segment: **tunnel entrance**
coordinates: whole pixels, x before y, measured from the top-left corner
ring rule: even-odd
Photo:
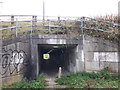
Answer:
[[[53,45],[49,44],[47,45],[38,45],[38,54],[39,58],[38,56],[39,60],[39,74],[42,75],[40,74],[51,76],[57,76],[59,67],[63,68],[62,69],[62,73],[65,74],[69,73],[70,72],[75,72],[70,68],[74,68],[72,67],[75,66],[76,62],[75,64],[76,60],[75,62],[76,56],[76,49],[77,45]],[[43,56],[45,55],[48,55],[47,59]]]

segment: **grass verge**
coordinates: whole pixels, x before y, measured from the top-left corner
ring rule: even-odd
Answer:
[[[118,88],[118,86],[120,83],[120,81],[118,77],[118,74],[110,74],[107,69],[105,69],[100,72],[95,73],[93,72],[91,73],[83,71],[84,72],[79,72],[75,74],[71,73],[73,74],[63,76],[55,81],[60,85],[65,85],[69,88]]]
[[[9,85],[5,85],[1,88],[5,89],[6,88],[20,88],[18,89],[27,88],[45,88],[46,85],[47,87],[46,81],[43,79],[46,77],[40,76],[38,77],[36,78],[38,79],[31,81],[31,82],[26,79],[20,81],[8,86]]]

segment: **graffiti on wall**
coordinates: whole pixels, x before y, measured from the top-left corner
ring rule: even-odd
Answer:
[[[0,60],[0,68],[2,68],[2,72],[0,72],[1,75],[6,75],[4,74],[11,75],[15,73],[18,73],[23,70],[23,66],[27,64],[27,61],[25,60],[27,55],[26,54],[23,50],[17,51],[19,50],[11,50],[13,49],[6,50],[4,47],[3,49],[2,58]]]
[[[113,62],[118,62],[118,53],[116,52],[94,52],[94,61],[107,61],[110,62],[108,61]]]

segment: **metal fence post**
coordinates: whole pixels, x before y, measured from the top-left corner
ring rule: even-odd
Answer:
[[[83,18],[82,16],[81,22],[81,26],[82,36],[83,34]]]
[[[32,29],[35,30],[34,26],[35,24],[35,16],[32,16]]]
[[[60,22],[60,17],[58,17],[58,22]]]
[[[14,26],[14,16],[11,16],[11,27]],[[14,29],[12,27],[11,30],[12,34],[14,34]]]
[[[32,36],[33,26],[33,20],[31,20],[31,34]]]
[[[16,38],[18,35],[18,19],[16,17]]]
[[[35,16],[35,30],[37,30],[37,16]]]
[[[98,30],[98,21],[96,21],[96,30]]]
[[[65,26],[64,31],[65,29],[65,33],[66,35],[68,31],[67,30],[67,21],[65,19]]]
[[[49,32],[51,32],[51,21],[49,19]]]
[[[32,23],[33,27],[33,30],[36,30],[37,20],[37,16],[32,16],[33,25]]]

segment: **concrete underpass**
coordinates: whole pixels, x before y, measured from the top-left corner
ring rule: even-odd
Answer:
[[[15,38],[8,40],[4,40],[3,45],[4,56],[1,61],[4,63],[5,63],[6,60],[13,60],[13,62],[7,62],[9,65],[6,64],[6,68],[2,67],[4,68],[2,69],[3,75],[2,76],[6,78],[2,78],[3,82],[3,84],[12,84],[12,83],[20,80],[22,75],[23,76],[25,77],[29,80],[33,80],[36,79],[37,76],[42,75],[51,76],[56,77],[58,74],[58,68],[61,67],[62,67],[62,74],[68,74],[72,72],[73,73],[84,71],[88,71],[90,72],[95,71],[99,71],[105,68],[105,67],[109,67],[109,69],[113,72],[118,72],[118,62],[117,62],[119,58],[118,45],[113,43],[109,41],[104,42],[104,41],[102,40],[98,40],[98,38],[87,36],[84,37],[84,41],[83,42],[83,37],[80,37],[77,39],[70,36],[63,39],[62,36],[54,35],[33,35],[32,37],[30,36],[26,36],[19,38]],[[12,58],[13,57],[6,59],[7,55],[6,52],[10,55],[14,54],[12,55],[15,57],[14,55],[16,54],[17,61]],[[49,59],[45,59],[44,60],[43,55],[49,53],[50,57]],[[13,63],[14,62],[18,63],[18,59],[19,61],[18,68],[14,67]],[[99,61],[99,57],[103,57],[102,60],[112,60],[110,61]],[[20,70],[19,74],[14,75],[15,71],[17,73],[15,69],[16,69]],[[14,72],[13,75],[10,74],[12,73],[10,72]],[[108,56],[104,58],[105,55],[107,55]],[[109,57],[113,57],[114,58],[109,58]],[[103,42],[105,43],[106,44],[101,43]],[[8,75],[12,75],[10,77]]]
[[[75,67],[76,61],[75,62],[76,57],[75,51],[76,51],[77,44],[69,45],[71,44],[66,45],[68,44],[56,45],[58,44],[54,45],[56,44],[51,45],[53,44],[40,45],[39,43],[38,47],[38,51],[39,65],[39,72],[40,76],[42,74],[49,76],[57,76],[57,74],[60,66],[62,69],[62,74],[66,74],[73,71],[71,69],[74,65]],[[48,59],[44,59],[44,58],[43,54],[47,54],[47,52],[50,56],[50,58]]]

